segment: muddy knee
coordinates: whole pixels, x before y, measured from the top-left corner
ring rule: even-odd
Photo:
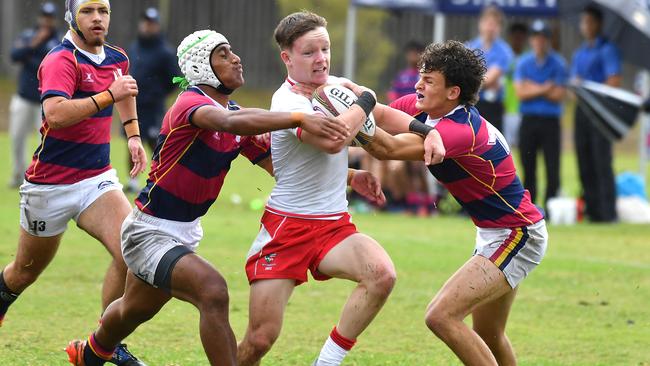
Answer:
[[[372,271],[371,275],[361,282],[366,285],[370,293],[379,298],[387,298],[390,294],[396,282],[397,276],[394,267],[391,265],[382,265]]]

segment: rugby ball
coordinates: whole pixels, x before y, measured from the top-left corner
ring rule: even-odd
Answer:
[[[329,84],[318,87],[313,93],[312,100],[313,110],[322,113],[327,116],[337,116],[350,108],[353,103],[357,100],[357,96],[349,89],[340,85]],[[350,144],[350,146],[361,146],[370,143],[374,137],[376,125],[372,112],[367,118],[359,131]]]

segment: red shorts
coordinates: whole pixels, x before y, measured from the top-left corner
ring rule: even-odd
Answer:
[[[298,285],[307,281],[307,268],[311,271],[313,278],[317,280],[326,280],[330,277],[318,272],[317,268],[324,257],[330,250],[350,235],[357,233],[356,226],[351,223],[351,216],[347,213],[341,213],[339,219],[332,219],[328,220],[296,218],[279,215],[266,210],[262,217],[260,231],[249,252],[246,267],[246,271],[249,283],[261,279],[294,279]]]

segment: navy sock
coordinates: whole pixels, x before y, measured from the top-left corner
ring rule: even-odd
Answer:
[[[3,272],[0,272],[0,318],[3,318],[7,311],[9,307],[17,298],[19,294],[15,293],[8,288],[4,280]]]

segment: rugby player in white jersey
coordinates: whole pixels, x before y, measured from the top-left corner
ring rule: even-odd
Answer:
[[[346,186],[366,186],[367,173],[349,170],[347,147],[376,103],[374,95],[366,91],[353,106],[339,116],[350,126],[351,136],[344,141],[328,141],[297,128],[271,132],[271,147],[276,183],[261,221],[260,231],[248,254],[246,270],[250,284],[249,323],[245,337],[238,346],[238,365],[258,365],[280,334],[285,308],[295,286],[307,281],[307,269],[317,281],[338,278],[358,282],[345,304],[338,322],[329,335],[314,365],[339,365],[362,333],[380,310],[393,288],[396,278],[394,266],[386,251],[372,238],[357,231],[347,212]],[[329,76],[330,42],[325,19],[316,14],[305,11],[289,15],[279,22],[274,35],[281,51],[281,57],[287,69],[288,77],[273,96],[271,111],[314,113],[309,98],[298,91],[295,84],[313,86],[344,83],[346,79]],[[401,128],[390,132],[407,132],[410,119],[406,118]]]

